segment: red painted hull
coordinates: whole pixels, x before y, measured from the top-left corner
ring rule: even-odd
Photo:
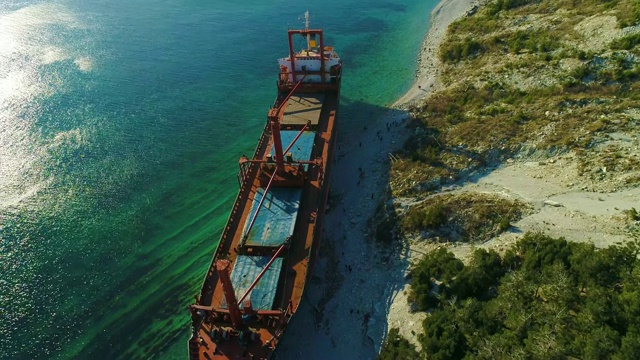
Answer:
[[[189,342],[189,359],[269,359],[282,338],[288,324],[298,308],[320,245],[322,228],[329,190],[330,171],[336,140],[335,131],[338,111],[341,73],[333,71],[333,78],[325,83],[301,83],[292,94],[295,85],[286,80],[287,73],[281,73],[276,100],[252,158],[241,158],[240,189],[210,266],[195,304],[190,307],[193,334]],[[260,197],[275,196],[267,193],[272,188],[290,188],[301,193],[295,218],[292,222],[292,232],[284,244],[277,247],[260,244],[251,246],[246,237],[256,220],[255,205]],[[229,294],[245,274],[242,265],[248,259],[271,259],[246,293],[257,292],[261,286],[269,299],[262,308],[253,308],[258,304],[252,294],[248,298],[255,303],[244,303],[239,315],[234,315],[233,298]],[[281,136],[272,136],[278,130],[314,134],[309,160],[276,163],[272,158]],[[268,279],[259,277],[278,265],[277,273]],[[227,269],[220,269],[221,261],[230,264]],[[272,127],[274,115],[278,117],[277,128]],[[253,288],[254,283],[271,283]],[[280,173],[277,167],[280,163],[284,164]],[[275,114],[273,109],[282,110],[280,114]]]

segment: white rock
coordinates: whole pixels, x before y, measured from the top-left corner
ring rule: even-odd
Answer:
[[[556,207],[563,207],[563,205],[557,202],[550,200],[546,200],[542,203],[545,205]]]

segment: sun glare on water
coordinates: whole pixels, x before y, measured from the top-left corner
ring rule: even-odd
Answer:
[[[40,189],[50,182],[38,167],[47,161],[46,157],[51,156],[47,150],[48,146],[56,146],[55,135],[53,139],[43,137],[34,125],[41,113],[48,97],[65,88],[66,77],[57,69],[72,64],[76,67],[78,72],[87,73],[93,69],[94,63],[92,58],[69,45],[65,35],[77,29],[82,29],[86,27],[71,11],[61,4],[49,3],[41,3],[23,7],[15,10],[5,11],[0,5],[0,210],[17,207],[21,203],[37,194]]]

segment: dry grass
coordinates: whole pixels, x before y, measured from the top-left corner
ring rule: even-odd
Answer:
[[[503,160],[524,149],[534,149],[551,153],[579,150],[587,158],[592,156],[594,145],[602,141],[608,133],[618,131],[634,131],[638,124],[622,114],[640,101],[640,44],[635,43],[635,35],[621,38],[620,26],[640,23],[640,2],[629,0],[547,0],[531,2],[526,0],[506,0],[490,4],[474,15],[460,20],[451,25],[439,53],[444,64],[442,88],[433,94],[421,105],[413,109],[418,124],[414,125],[415,135],[393,163],[391,177],[394,196],[405,196],[431,192],[443,183],[454,181],[470,170]],[[585,51],[582,44],[589,41],[589,34],[581,33],[580,29],[593,27],[605,32],[601,37],[609,42],[604,51]],[[622,172],[628,171],[636,163],[608,159],[615,164],[610,168]],[[617,23],[608,30],[609,19]],[[607,37],[606,30],[616,35]],[[621,40],[627,39],[623,45],[617,45]]]
[[[445,241],[485,241],[508,229],[511,223],[520,219],[531,208],[526,204],[518,201],[481,193],[461,193],[459,194],[449,194],[431,197],[419,204],[410,208],[402,217],[401,226],[403,231],[410,233],[420,232],[429,237],[437,237]]]

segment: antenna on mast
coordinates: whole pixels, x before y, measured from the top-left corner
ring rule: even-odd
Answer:
[[[307,37],[306,35],[307,41],[307,49],[309,49],[311,48],[310,43],[310,34],[308,33],[309,27],[309,12],[308,9],[305,13],[305,31],[307,31]]]

